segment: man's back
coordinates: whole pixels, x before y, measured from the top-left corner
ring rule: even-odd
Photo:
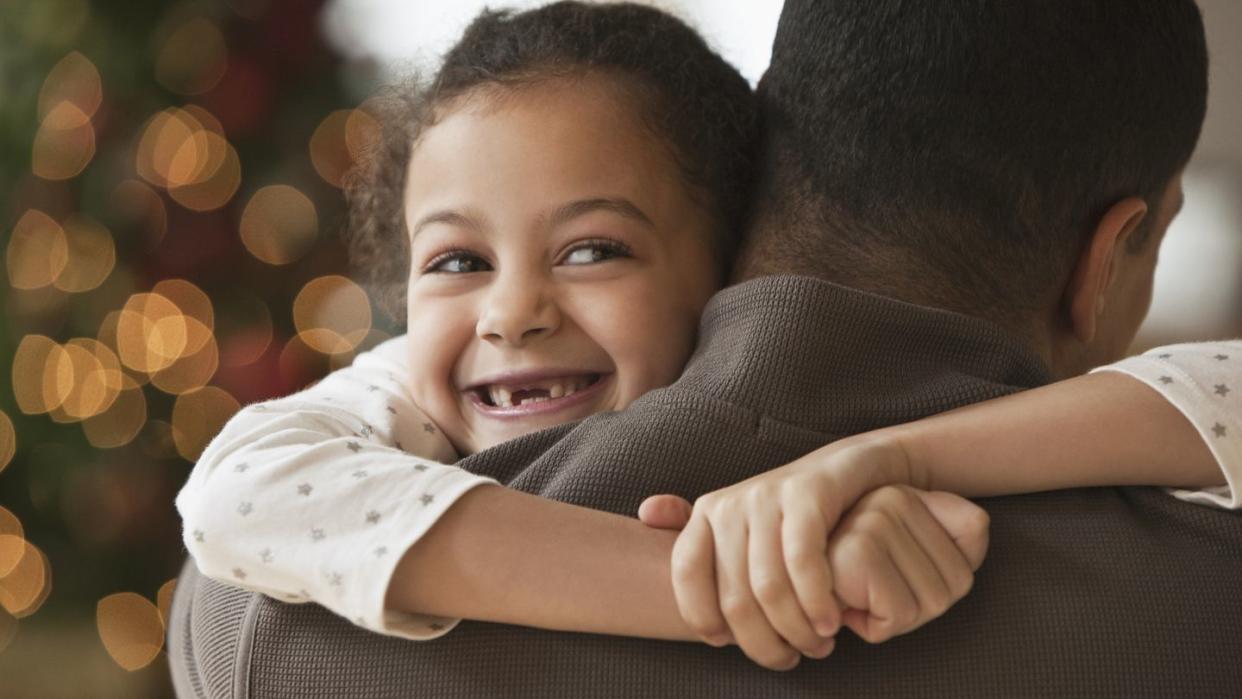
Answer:
[[[942,618],[909,635],[875,647],[844,637],[833,656],[782,674],[762,670],[737,651],[700,645],[551,632],[471,622],[430,643],[412,643],[368,634],[312,605],[287,605],[187,575],[179,594],[170,651],[183,689],[196,682],[211,696],[298,696],[661,695],[784,696],[804,694],[1127,694],[1215,693],[1242,685],[1234,628],[1242,628],[1242,600],[1231,583],[1242,578],[1242,518],[1230,512],[1190,506],[1152,489],[1092,489],[985,501],[992,520],[992,549],[971,594]],[[705,314],[702,347],[676,386],[647,395],[628,410],[523,438],[465,460],[462,466],[547,497],[632,515],[643,497],[663,491],[693,497],[780,465],[838,436],[918,417],[1042,383],[1048,379],[1040,363],[992,326],[958,315],[924,309],[803,278],[759,279],[722,293]]]

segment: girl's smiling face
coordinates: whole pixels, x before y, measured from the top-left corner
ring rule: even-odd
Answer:
[[[675,381],[691,353],[700,312],[719,284],[720,272],[711,246],[713,221],[685,181],[668,148],[644,125],[634,96],[606,77],[560,78],[466,97],[420,136],[410,159],[405,194],[406,225],[411,237],[411,266],[408,289],[408,326],[413,396],[463,455],[530,432],[604,411],[621,410],[645,392]]]

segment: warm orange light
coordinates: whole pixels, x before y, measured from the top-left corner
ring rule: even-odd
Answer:
[[[170,616],[172,600],[175,590],[177,579],[173,578],[165,582],[159,589],[156,596],[157,604],[161,620],[166,627]]]
[[[147,417],[147,405],[145,395],[139,384],[128,375],[122,375],[122,389],[107,409],[100,413],[85,419],[82,423],[84,433],[89,443],[96,448],[116,448],[128,444],[136,437],[143,427]]]
[[[0,607],[16,618],[22,618],[37,612],[49,594],[51,587],[51,570],[44,553],[27,540],[0,534],[0,572],[9,571],[0,576]]]
[[[38,289],[52,284],[63,272],[69,260],[69,246],[64,229],[48,215],[36,209],[32,209],[25,212],[14,227],[6,249],[6,266],[11,286],[18,289]]]
[[[180,395],[176,400],[172,414],[172,430],[173,440],[179,454],[184,458],[192,462],[196,460],[208,442],[240,408],[239,403],[227,392],[217,387],[209,386]]]
[[[196,171],[196,181],[169,188],[169,195],[185,208],[201,212],[217,209],[225,205],[233,196],[240,185],[241,177],[240,161],[235,149],[220,136],[206,131],[203,140],[207,153],[202,170]]]
[[[112,271],[116,260],[114,242],[110,232],[97,222],[82,216],[75,216],[65,221],[63,228],[68,245],[67,264],[54,281],[56,287],[65,291],[78,293],[92,290],[100,286]]]
[[[349,170],[369,154],[381,134],[379,122],[363,109],[333,111],[321,122],[312,135],[309,144],[309,151],[312,164],[319,175],[328,183],[337,187],[342,187],[344,176]]]
[[[253,195],[243,211],[239,226],[241,240],[249,252],[257,258],[272,265],[284,265],[298,260],[312,248],[318,236],[318,218],[314,205],[308,197],[295,188],[287,185],[272,185],[261,188]]]
[[[19,519],[10,511],[2,506],[0,506],[0,535],[7,535],[22,538],[24,537],[24,529]],[[6,571],[0,570],[0,574]]]
[[[88,116],[75,104],[66,100],[54,106],[43,120],[35,135],[32,150],[32,172],[43,179],[62,180],[74,177],[82,172],[95,154],[95,132]]]
[[[74,422],[91,417],[107,410],[116,399],[123,385],[123,375],[118,358],[108,347],[91,338],[75,338],[62,345],[71,359],[73,375],[69,392],[60,406],[50,412],[56,422]]]
[[[324,354],[335,354],[351,351],[367,334],[371,327],[372,318],[369,300],[363,289],[347,278],[336,274],[314,279],[305,285],[295,299],[293,307],[294,322],[301,338],[307,345]]]
[[[215,374],[219,366],[218,347],[212,332],[196,318],[184,316],[188,339],[186,350],[175,362],[151,375],[151,384],[169,394],[178,395],[203,387]]]
[[[134,370],[149,374],[166,368],[182,356],[189,340],[185,317],[174,303],[161,295],[152,293],[139,293],[130,297],[117,319],[116,334],[117,353],[123,363]]]
[[[14,356],[12,374],[14,395],[19,408],[23,413],[30,414],[46,413],[59,407],[73,388],[73,361],[67,351],[49,338],[39,335],[26,335],[21,341]]]
[[[210,298],[197,286],[191,282],[179,279],[160,280],[151,291],[173,302],[183,314],[195,319],[210,332],[214,327],[214,310]],[[187,352],[195,352],[205,344],[206,340],[191,339],[187,347]]]
[[[217,84],[223,76],[227,67],[227,49],[224,36],[214,22],[204,18],[194,18],[180,25],[165,40],[156,57],[155,70],[156,80],[163,86],[171,91],[186,95],[200,94],[209,90]]]
[[[158,609],[150,601],[133,592],[120,592],[108,596],[97,602],[96,617],[98,633],[106,651],[119,666],[131,672],[140,669],[151,663],[159,654],[163,646],[163,627]]]
[[[12,459],[16,451],[17,440],[15,430],[12,422],[8,415],[4,411],[0,411],[0,472],[3,472]],[[0,525],[0,533],[4,533],[4,529]]]
[[[43,84],[38,97],[38,117],[43,120],[59,103],[66,102],[73,104],[88,118],[94,115],[102,100],[102,89],[100,75],[94,64],[81,53],[73,51],[60,60],[50,71]]]

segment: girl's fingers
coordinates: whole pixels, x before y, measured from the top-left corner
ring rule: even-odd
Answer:
[[[732,634],[745,654],[755,662],[770,669],[781,670],[792,669],[800,660],[800,654],[788,645],[773,628],[752,593],[748,570],[748,535],[745,519],[736,515],[717,519],[711,523],[715,538],[717,591],[719,596],[721,610]]]
[[[675,542],[672,555],[672,578],[675,598],[682,616],[687,625],[706,642],[715,646],[725,645],[728,641],[728,626],[720,609],[715,572],[715,551],[713,534],[706,517],[693,515]]]
[[[898,629],[912,622],[917,615],[918,603],[889,552],[887,542],[880,542],[873,538],[861,537],[850,542],[860,551],[855,552],[846,547],[848,562],[859,563],[858,570],[866,570],[867,615],[847,614],[842,619],[855,633],[869,643],[883,642],[896,635]],[[838,567],[838,576],[843,571]]]
[[[687,525],[692,513],[692,506],[688,501],[679,496],[668,494],[649,496],[640,505],[638,512],[638,518],[646,525],[653,528],[677,530],[681,530]]]
[[[752,591],[770,626],[788,643],[804,655],[817,658],[826,657],[833,647],[831,639],[821,637],[816,633],[801,606],[787,573],[781,538],[781,512],[773,508],[762,512],[753,512],[750,517],[748,533],[749,567],[748,571]]]
[[[943,550],[945,546],[953,546],[948,537],[927,513],[921,503],[911,494],[914,503],[901,511],[888,539],[889,552],[897,570],[902,576],[915,601],[915,607],[907,614],[898,616],[897,622],[892,629],[892,635],[907,633],[947,610],[953,600],[947,584],[933,560],[912,531],[918,513],[926,516],[926,520],[917,522],[922,526],[932,525],[930,529],[919,533],[922,538],[930,541],[939,536],[943,541],[937,543],[935,547]]]
[[[818,635],[826,638],[834,635],[840,625],[840,612],[834,592],[832,572],[826,556],[828,529],[816,507],[807,510],[803,509],[785,513],[782,519],[781,532],[781,542],[788,574],[796,596],[805,615]]]
[[[933,619],[967,594],[973,585],[973,571],[977,566],[967,556],[933,513],[938,512],[944,513],[951,507],[954,514],[961,512],[965,516],[972,516],[977,507],[964,499],[948,493],[930,493],[916,490],[911,492],[919,498],[923,506],[912,507],[906,522],[908,530],[935,566],[947,588],[948,599],[944,609],[930,609]]]

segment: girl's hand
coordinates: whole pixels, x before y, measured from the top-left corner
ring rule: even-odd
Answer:
[[[854,509],[829,543],[829,536],[841,515],[863,494],[884,484],[910,478],[903,454],[887,443],[855,440],[831,445],[789,465],[699,498],[694,507],[674,495],[649,498],[640,509],[640,518],[648,525],[675,528],[686,525],[673,550],[673,589],[685,622],[708,643],[719,646],[734,641],[758,664],[774,669],[792,669],[801,656],[824,657],[833,650],[834,636],[842,621],[865,639],[876,642],[914,628],[937,615],[967,592],[986,545],[986,515],[972,504],[947,494],[913,498],[911,490],[881,490]],[[842,617],[838,594],[850,610]]]

